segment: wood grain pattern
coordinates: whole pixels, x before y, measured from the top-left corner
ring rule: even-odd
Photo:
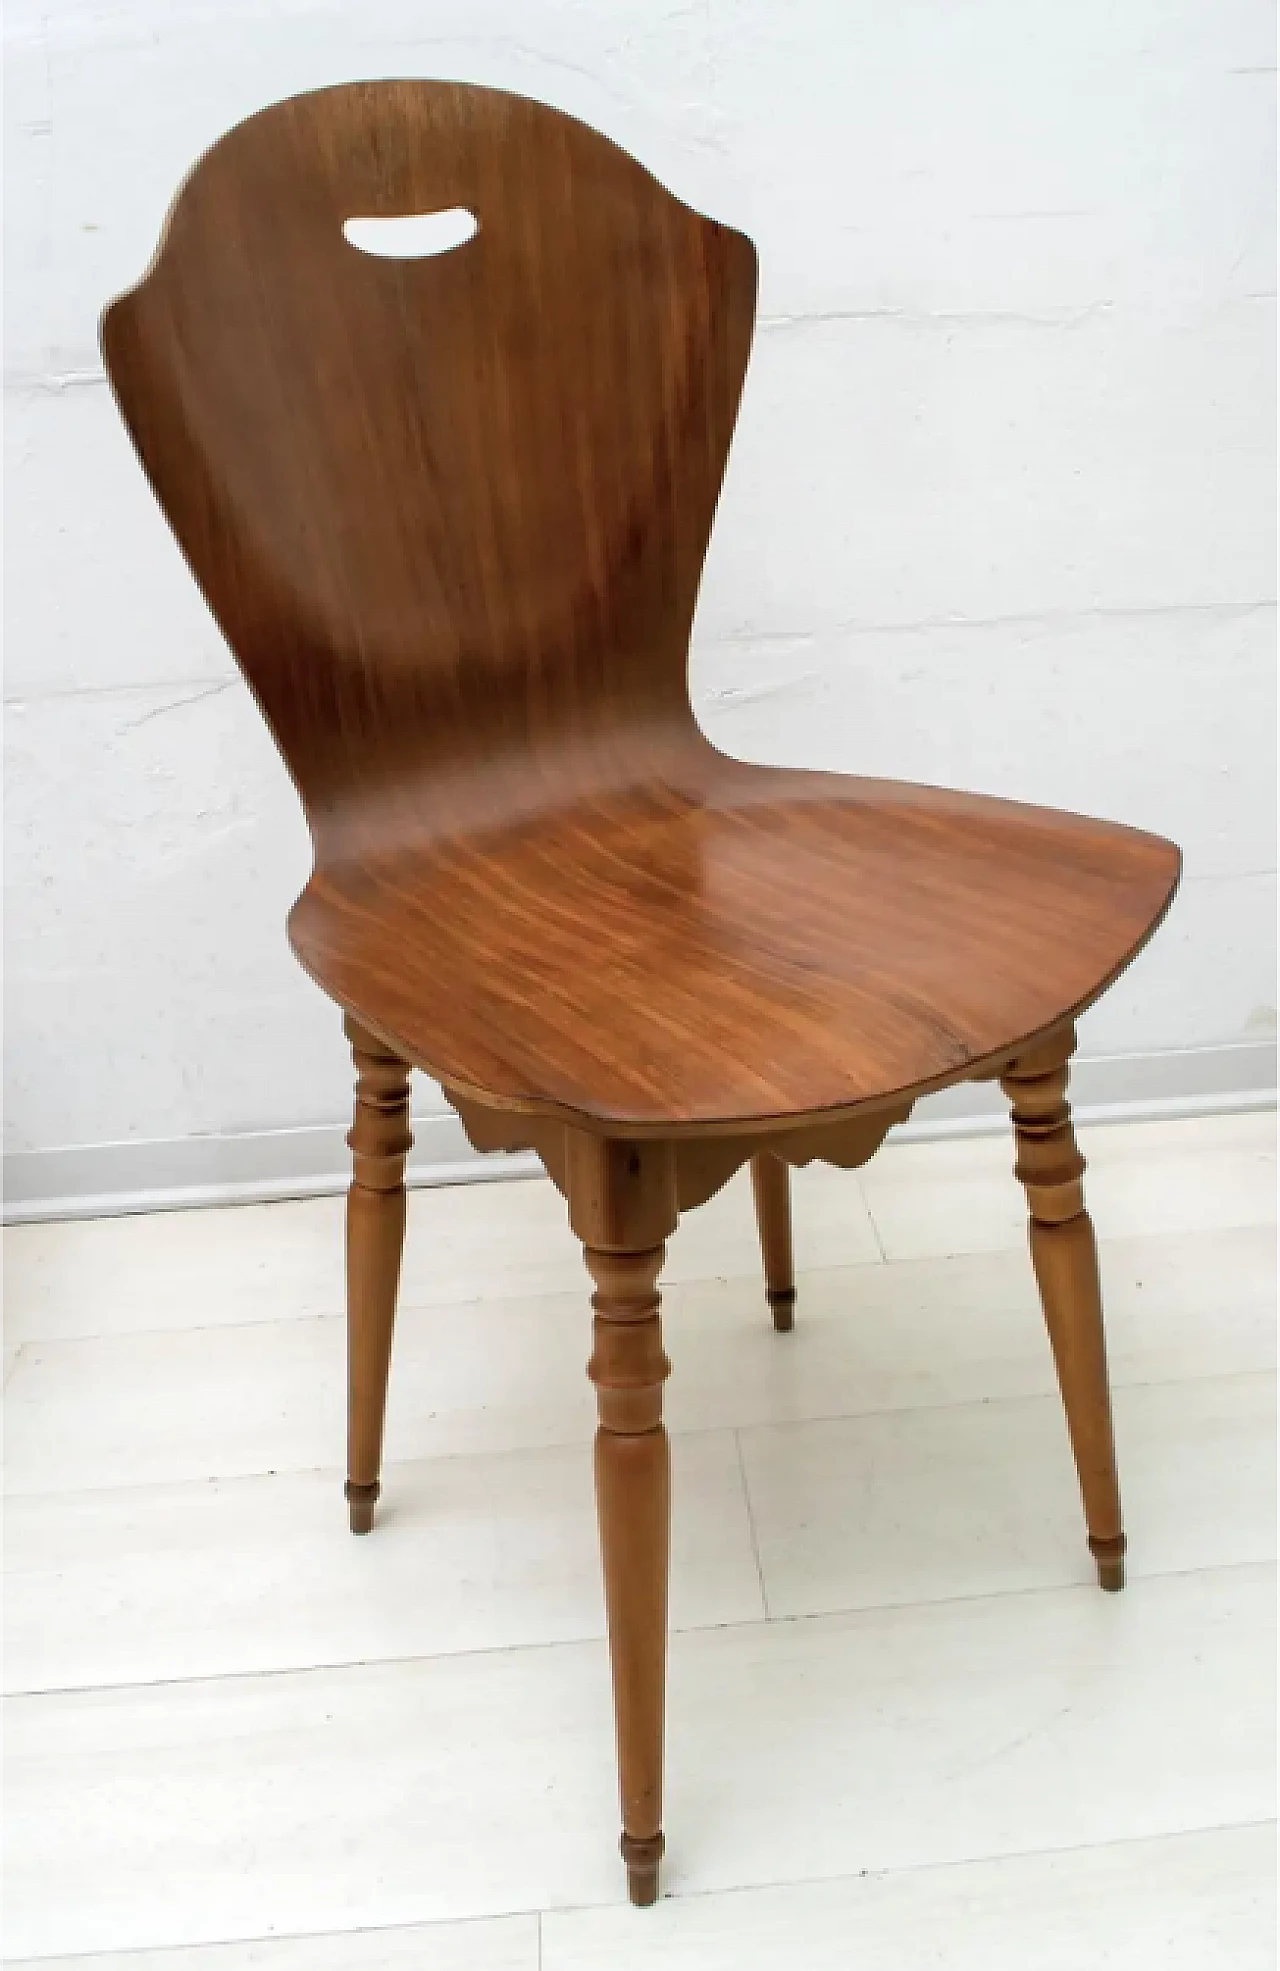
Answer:
[[[1074,1033],[1022,1057],[1003,1077],[1003,1086],[1011,1101],[1018,1153],[1015,1171],[1028,1195],[1031,1251],[1063,1399],[1085,1509],[1089,1546],[1095,1558],[1100,1585],[1111,1592],[1123,1588],[1125,1548],[1115,1451],[1096,1242],[1083,1197],[1084,1159],[1076,1145],[1066,1093]]]
[[[685,667],[696,592],[750,346],[756,257],[746,238],[689,210],[613,144],[560,113],[503,93],[442,83],[386,82],[316,92],[251,117],[210,150],[181,191],[149,275],[105,313],[101,337],[112,386],[161,503],[287,759],[310,819],[317,866],[289,921],[297,956],[339,1003],[407,1059],[480,1099],[633,1135],[792,1122],[958,1079],[1088,1004],[1145,941],[1170,901],[1179,861],[1170,843],[1113,824],[936,789],[739,764],[710,746],[690,712]],[[343,239],[343,219],[458,206],[476,213],[476,238],[436,259],[374,260]]]
[[[890,1128],[910,1115],[910,1103],[882,1104],[839,1120],[782,1129],[762,1125],[746,1134],[681,1134],[674,1137],[678,1208],[682,1216],[716,1195],[742,1166],[765,1154],[780,1162],[799,1166],[817,1160],[848,1169],[859,1167],[879,1148]],[[556,1187],[567,1197],[566,1128],[554,1118],[489,1106],[451,1086],[443,1091],[459,1117],[472,1146],[483,1153],[535,1151]]]
[[[786,1164],[864,1162],[922,1091],[1000,1074],[1012,1096],[1036,1262],[1103,1585],[1119,1586],[1122,1549],[1094,1250],[1064,1095],[1069,1024],[1133,959],[1170,905],[1180,866],[1172,843],[1108,822],[947,790],[740,763],[707,741],[688,701],[687,656],[697,590],[750,351],[756,256],[746,237],[689,209],[607,139],[551,108],[495,91],[436,81],[364,82],[293,98],[238,125],[202,159],[177,196],[152,268],[102,318],[106,371],[150,482],[286,760],[312,831],[314,870],[288,921],[298,959],[347,1014],[359,1072],[349,1230],[352,1526],[372,1524],[404,1211],[408,1063],[436,1075],[479,1148],[534,1147],[564,1195],[596,1285],[597,1484],[616,1703],[625,1855],[634,1900],[658,1893],[669,1483],[656,1277],[677,1212],[701,1204],[752,1158],[770,1293],[791,1286]],[[374,259],[346,241],[344,222],[461,207],[476,218],[475,236],[438,258]]]

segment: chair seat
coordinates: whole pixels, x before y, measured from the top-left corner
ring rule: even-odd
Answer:
[[[505,1105],[576,1113],[611,1124],[705,1128],[840,1109],[951,1079],[1081,1009],[1099,994],[1161,920],[1178,879],[1179,851],[1165,839],[1075,815],[938,789],[724,763],[724,772],[696,792],[664,786],[609,790],[501,826],[320,868],[294,909],[289,928],[300,961],[341,1004],[437,1078]]]

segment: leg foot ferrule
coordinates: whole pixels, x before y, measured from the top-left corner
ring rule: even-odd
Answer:
[[[1125,1565],[1126,1539],[1123,1533],[1110,1539],[1089,1537],[1088,1544],[1097,1566],[1099,1585],[1106,1592],[1117,1592],[1125,1586]]]
[[[771,1309],[775,1329],[779,1332],[790,1332],[794,1326],[794,1311],[796,1299],[796,1289],[791,1287],[784,1289],[766,1289],[766,1297]]]
[[[665,1838],[661,1832],[650,1838],[635,1838],[625,1832],[621,1836],[620,1846],[627,1872],[629,1900],[637,1907],[651,1906],[658,1899],[659,1866],[665,1847]]]
[[[367,1534],[372,1530],[375,1506],[380,1494],[380,1484],[377,1480],[367,1485],[347,1480],[344,1486],[344,1494],[349,1506],[351,1533],[359,1535]]]

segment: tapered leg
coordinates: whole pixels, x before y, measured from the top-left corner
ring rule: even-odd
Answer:
[[[793,1328],[795,1295],[788,1166],[782,1159],[768,1152],[760,1152],[751,1159],[751,1178],[766,1280],[766,1295],[777,1331],[786,1332]]]
[[[1081,1487],[1090,1546],[1102,1588],[1113,1592],[1124,1587],[1124,1546],[1095,1235],[1084,1204],[1082,1178],[1085,1165],[1075,1141],[1066,1093],[1073,1033],[1021,1058],[1001,1079],[1011,1101],[1017,1145],[1016,1173],[1026,1189],[1030,1212],[1030,1244]]]
[[[410,1079],[408,1066],[348,1017],[344,1024],[352,1049],[357,1075],[353,1126],[347,1139],[353,1155],[353,1179],[348,1196],[346,1224],[348,1368],[348,1475],[345,1488],[353,1534],[369,1533],[380,1488],[379,1477],[388,1374],[406,1214],[405,1162],[413,1140],[409,1129]]]
[[[622,1824],[621,1848],[632,1902],[643,1906],[656,1900],[662,1849],[662,1795],[670,1503],[669,1450],[662,1418],[662,1387],[670,1367],[662,1348],[657,1285],[666,1236],[676,1223],[674,1155],[669,1144],[619,1144],[569,1131],[567,1145],[570,1212],[594,1285],[594,1345],[588,1372],[597,1389],[599,1424],[595,1446],[595,1475],[614,1692]]]

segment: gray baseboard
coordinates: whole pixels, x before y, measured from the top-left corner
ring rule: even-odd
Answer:
[[[345,1188],[350,1173],[344,1122],[330,1125],[223,1136],[92,1144],[10,1154],[4,1161],[4,1223],[20,1223],[287,1199],[335,1193]],[[1277,1051],[1272,1041],[1077,1060],[1072,1073],[1073,1104],[1081,1122],[1136,1120],[1274,1107]],[[471,1149],[455,1116],[434,1112],[415,1119],[408,1180],[415,1187],[530,1176],[541,1169],[532,1155],[481,1157]],[[894,1132],[889,1142],[981,1134],[1005,1126],[1006,1108],[998,1087],[967,1082],[921,1101],[910,1122]]]

